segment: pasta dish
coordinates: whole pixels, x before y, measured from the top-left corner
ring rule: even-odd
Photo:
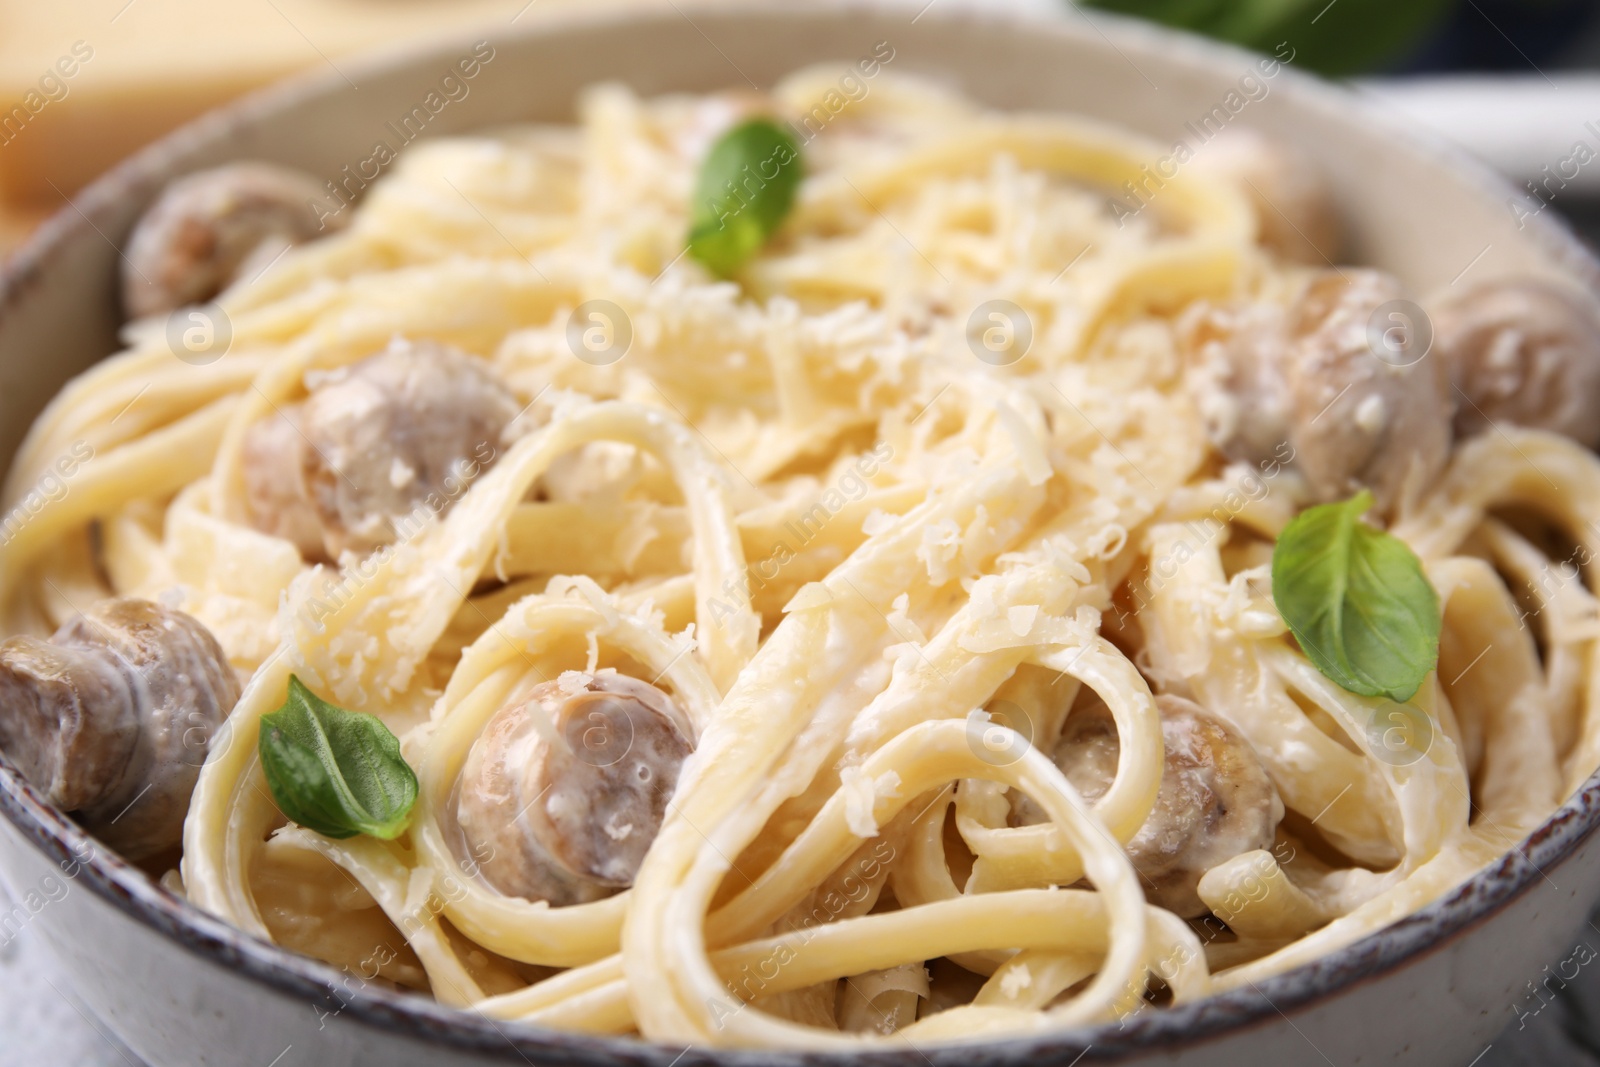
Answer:
[[[1127,1018],[1249,984],[1328,954],[1431,902],[1513,849],[1600,765],[1596,604],[1588,563],[1600,540],[1600,324],[1590,297],[1561,277],[1490,278],[1423,294],[1339,256],[1338,208],[1320,175],[1296,150],[1239,127],[1183,153],[1083,117],[988,111],[935,84],[898,73],[887,45],[858,62],[799,71],[771,90],[643,99],[614,84],[590,89],[574,126],[523,126],[412,143],[346,208],[333,183],[260,162],[199,171],[168,186],[126,243],[125,350],[74,379],[39,418],[10,469],[0,562],[0,752],[92,833],[206,912],[339,969],[343,985],[406,987],[493,1018],[705,1046],[828,1048],[982,1039]]]

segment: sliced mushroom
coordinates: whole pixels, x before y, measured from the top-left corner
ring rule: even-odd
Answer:
[[[1190,165],[1198,171],[1240,184],[1251,200],[1257,216],[1260,243],[1286,260],[1313,265],[1336,263],[1340,247],[1340,220],[1330,191],[1321,173],[1302,153],[1255,130],[1243,127],[1229,127],[1200,146]]]
[[[1526,278],[1489,281],[1460,291],[1437,305],[1432,315],[1436,348],[1464,399],[1456,410],[1455,429],[1462,437],[1480,433],[1494,421],[1561,433],[1592,449],[1600,442],[1600,318],[1593,301],[1548,281]]]
[[[1125,847],[1151,903],[1189,919],[1209,911],[1196,892],[1205,871],[1241,853],[1272,846],[1276,826],[1284,816],[1283,804],[1252,747],[1222,722],[1191,701],[1168,694],[1155,698],[1161,714],[1165,764],[1153,812]],[[1102,707],[1076,709],[1069,717],[1052,757],[1072,785],[1091,803],[1104,794],[1115,776],[1120,745],[1114,721]],[[1017,822],[1038,822],[1043,816],[1031,800],[1019,797],[1013,801]]]
[[[461,775],[455,814],[466,848],[484,879],[504,894],[561,905],[598,900],[630,885],[661,824],[685,759],[693,749],[691,725],[672,700],[658,688],[611,670],[591,674],[568,672],[496,712],[470,751]]]
[[[47,793],[53,803],[75,814],[84,827],[132,860],[177,846],[197,776],[216,733],[240,697],[240,683],[213,635],[191,616],[142,599],[120,598],[103,601],[44,640],[19,636],[0,643],[0,746],[28,780]]]
[[[1389,275],[1365,268],[1316,272],[1291,305],[1204,306],[1191,313],[1183,331],[1192,388],[1214,445],[1230,459],[1261,465],[1291,459],[1317,500],[1342,499],[1364,487],[1372,490],[1380,508],[1387,510],[1407,493],[1421,489],[1443,468],[1450,450],[1452,409],[1442,361],[1373,343],[1389,326],[1382,309],[1402,297],[1398,283]]]
[[[283,407],[250,427],[243,446],[244,493],[252,522],[259,530],[294,541],[308,558],[337,558],[344,550],[367,553],[449,509],[467,486],[493,462],[519,409],[513,395],[480,360],[436,342],[398,340],[385,351],[320,379],[303,403]]]
[[[304,488],[302,452],[306,447],[301,423],[303,405],[295,404],[280,408],[251,426],[245,436],[242,447],[242,460],[247,504],[253,525],[264,532],[293,542],[307,559],[319,559],[331,554],[324,544],[322,523]]]
[[[274,259],[283,249],[344,228],[347,216],[320,208],[327,198],[321,185],[310,174],[270,164],[247,161],[199,171],[172,182],[141,217],[130,238],[123,273],[124,310],[135,319],[210,300],[238,276],[247,261]]]

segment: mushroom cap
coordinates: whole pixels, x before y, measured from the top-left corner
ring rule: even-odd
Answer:
[[[26,777],[60,806],[75,813],[84,827],[133,860],[177,846],[198,772],[240,693],[239,681],[213,635],[193,617],[142,599],[117,598],[104,600],[60,628],[48,642],[23,636],[0,643],[0,744]]]
[[[1428,484],[1446,464],[1450,452],[1452,407],[1443,360],[1402,350],[1400,357],[1373,338],[1387,328],[1386,306],[1402,299],[1398,281],[1377,270],[1347,268],[1313,273],[1288,307],[1264,303],[1196,307],[1182,328],[1191,389],[1214,446],[1230,459],[1264,466],[1273,461],[1290,462],[1303,476],[1315,500],[1344,499],[1362,488],[1371,489],[1381,510],[1390,510],[1400,499]]]
[[[1318,500],[1345,499],[1363,487],[1370,488],[1381,509],[1387,510],[1406,493],[1428,485],[1447,463],[1452,441],[1452,406],[1443,361],[1423,355],[1415,362],[1393,363],[1373,345],[1374,323],[1384,305],[1401,299],[1403,291],[1393,277],[1375,270],[1350,269],[1316,275],[1291,312],[1288,378],[1297,461]]]
[[[253,525],[262,532],[293,542],[305,559],[318,560],[326,557],[321,519],[307,498],[300,458],[305,445],[301,424],[303,404],[281,406],[249,427],[242,443],[242,461],[247,509]]]
[[[304,403],[282,408],[249,427],[243,448],[245,495],[253,526],[296,543],[307,558],[337,559],[343,551],[367,553],[421,527],[427,519],[443,514],[494,459],[519,408],[513,395],[479,359],[437,342],[396,339],[386,350],[317,379]]]
[[[689,720],[660,689],[608,669],[591,675],[571,671],[505,706],[493,716],[467,756],[458,788],[455,816],[466,846],[484,880],[505,894],[562,905],[597,900],[630,885],[663,820],[683,763],[694,747]]]
[[[1464,438],[1485,431],[1493,421],[1560,433],[1592,449],[1600,444],[1600,316],[1592,299],[1536,277],[1486,281],[1445,298],[1433,310],[1436,347],[1463,399],[1455,412],[1455,431]]]
[[[1292,417],[1284,364],[1287,345],[1284,308],[1261,303],[1199,304],[1181,325],[1181,341],[1188,359],[1190,389],[1212,444],[1231,460],[1254,463],[1288,455],[1292,446],[1290,431]]]
[[[319,181],[304,172],[266,163],[240,162],[196,172],[170,183],[139,220],[129,240],[123,273],[123,304],[130,318],[141,318],[209,300],[229,284],[247,260],[266,244],[274,251],[343,228],[347,218],[317,208],[327,199]]]
[[[70,812],[99,803],[123,778],[138,742],[140,719],[122,672],[107,657],[90,650],[70,647],[24,635],[0,643],[0,747],[28,781],[46,793],[51,802]]]
[[[1201,876],[1212,867],[1243,852],[1270,847],[1285,810],[1254,749],[1224,723],[1190,700],[1170,695],[1157,696],[1165,752],[1162,778],[1152,812],[1125,848],[1139,875],[1148,900],[1185,918],[1203,915],[1209,910],[1196,892]],[[1073,711],[1053,752],[1054,761],[1087,801],[1094,802],[1106,792],[1115,776],[1120,745],[1115,723],[1104,707]],[[1018,814],[1037,819],[1036,804],[1017,802]]]

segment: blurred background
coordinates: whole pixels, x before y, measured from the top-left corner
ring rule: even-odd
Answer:
[[[137,147],[227,101],[297,72],[340,67],[363,52],[484,26],[504,30],[582,10],[677,5],[678,0],[72,0],[0,0],[0,257],[10,254],[48,214],[68,209],[75,191]],[[1482,157],[1525,192],[1525,211],[1551,210],[1568,218],[1591,243],[1600,244],[1600,3],[1595,0],[1080,0],[1079,8],[1067,0],[879,0],[919,17],[930,8],[1016,11],[1047,18],[1081,18],[1093,8],[1146,18],[1268,52],[1285,38],[1298,42],[1296,65],[1345,81]],[[29,930],[0,923],[0,1067],[142,1065],[78,1005]],[[1506,1029],[1468,1067],[1600,1067],[1600,968],[1589,968],[1567,983],[1546,981],[1506,1010]],[[1592,959],[1600,948],[1599,915],[1580,939]],[[15,908],[0,880],[0,920]]]
[[[582,9],[675,5],[676,0],[247,0],[221,5],[192,0],[0,0],[0,255],[11,249],[88,180],[150,140],[231,99],[299,71],[334,68],[363,52],[426,38],[431,34],[532,23]],[[1485,157],[1517,183],[1536,181],[1543,199],[1600,237],[1600,166],[1564,165],[1581,139],[1600,154],[1600,5],[1593,0],[1077,0],[1082,6],[1146,18],[1267,51],[1286,38],[1298,42],[1296,66],[1351,80]],[[927,8],[1019,9],[1048,17],[1082,17],[1070,0],[886,0],[918,13]],[[1551,182],[1545,166],[1562,172]]]

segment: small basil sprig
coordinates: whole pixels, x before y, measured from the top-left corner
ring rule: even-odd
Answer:
[[[1351,693],[1403,702],[1411,698],[1437,662],[1441,621],[1438,595],[1424,574],[1420,561],[1402,541],[1359,520],[1373,505],[1372,494],[1364,490],[1348,501],[1309,508],[1289,523],[1278,540],[1272,557],[1272,587],[1278,611],[1313,664],[1325,675]]]
[[[392,840],[405,830],[418,792],[418,779],[402,757],[398,738],[373,715],[348,711],[323,701],[295,677],[290,676],[287,699],[280,708],[261,717],[259,753],[271,793],[283,814],[298,824],[332,838],[346,838],[361,834]]]
[[[714,144],[701,166],[693,199],[687,252],[720,277],[729,277],[767,241],[791,210],[803,171],[798,146],[790,134],[770,120],[757,118],[733,127]]]

